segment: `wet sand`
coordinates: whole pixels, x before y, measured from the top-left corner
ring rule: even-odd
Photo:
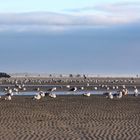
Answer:
[[[140,140],[140,97],[127,96],[120,99],[116,99],[110,100],[105,98],[104,96],[94,95],[90,97],[78,96],[74,96],[59,96],[55,99],[50,98],[46,97],[38,101],[32,100],[32,96],[14,96],[11,101],[6,101],[0,98],[0,139],[3,140],[95,140]]]

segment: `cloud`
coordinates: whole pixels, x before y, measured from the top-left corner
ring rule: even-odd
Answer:
[[[117,2],[119,3],[114,3],[100,4],[92,5],[84,7],[73,9],[65,9],[65,11],[70,12],[87,12],[85,11],[89,12],[87,11],[93,12],[91,11],[96,12],[94,11],[103,12],[101,11],[106,12],[111,12],[115,11],[113,12],[118,11],[119,13],[126,10],[128,11],[126,12],[130,11],[128,12],[134,12],[129,10],[133,10],[131,9],[135,10],[139,10],[140,12],[139,8],[140,10],[140,2]]]
[[[98,5],[94,8],[96,9],[103,12],[110,13],[111,13],[115,15],[115,14],[122,15],[122,14],[126,15],[130,14],[135,15],[138,17],[140,17],[138,13],[140,12],[140,2],[122,2],[120,3],[105,4],[103,5]]]
[[[92,26],[101,25],[116,24],[120,22],[123,23],[123,22],[127,22],[128,19],[127,18],[123,19],[123,20],[118,17],[109,16],[103,15],[98,15],[94,14],[88,15],[82,14],[84,15],[70,14],[72,15],[67,14],[51,13],[43,12],[45,13],[39,12],[32,12],[34,13],[29,13],[11,14],[0,14],[0,25],[24,25],[43,26],[80,26],[78,25],[85,26],[89,25]]]
[[[17,33],[24,32],[35,32],[33,31],[38,32],[49,32],[47,33],[54,32],[62,32],[67,29],[63,28],[63,26],[48,26],[50,25],[46,26],[32,25],[11,25],[13,26],[7,25],[1,25],[0,28],[0,32],[19,32]]]
[[[130,23],[139,22],[140,20],[140,2],[121,2],[117,3],[112,3],[102,4],[92,5],[75,9],[67,9],[66,12],[71,13],[83,14],[90,15],[95,15],[99,17],[99,19],[107,20],[106,21],[107,23],[112,24],[116,24],[121,23],[119,24]]]
[[[68,11],[63,13],[43,12],[38,12],[18,13],[0,13],[0,32],[8,31],[12,31],[25,32],[30,31],[59,32],[69,30],[73,28],[74,29],[81,27],[81,28],[92,27],[96,28],[97,27],[106,27],[122,25],[131,24],[140,22],[140,15],[138,14],[140,11],[140,3],[132,3],[125,2],[121,3],[103,4],[75,9],[71,9],[68,13]]]

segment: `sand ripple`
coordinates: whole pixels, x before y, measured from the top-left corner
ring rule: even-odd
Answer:
[[[92,96],[88,98],[81,96],[59,96],[55,99],[47,98],[37,101],[32,100],[30,96],[18,97],[14,97],[12,101],[0,100],[0,139],[3,140],[83,140],[91,140],[95,139],[102,140],[140,140],[140,130],[140,97],[136,98],[131,96],[126,97],[120,100],[116,99],[112,100],[109,100],[101,96]]]

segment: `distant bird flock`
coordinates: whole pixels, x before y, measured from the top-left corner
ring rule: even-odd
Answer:
[[[91,81],[87,82],[85,86],[78,86],[70,85],[60,86],[60,88],[64,88],[68,90],[71,93],[76,94],[78,90],[79,91],[82,91],[83,93],[82,95],[86,97],[90,97],[91,95],[92,94],[85,89],[92,86],[94,91],[100,90],[102,87],[105,91],[104,93],[103,91],[103,96],[104,96],[109,99],[113,99],[115,98],[120,99],[124,96],[128,95],[128,91],[127,86],[123,84],[124,85],[116,85],[109,86],[106,84],[99,84],[98,86],[94,86],[88,83]],[[19,84],[18,81],[14,81],[14,86],[12,87],[9,86],[4,89],[5,97],[4,99],[9,101],[12,100],[12,96],[16,95],[20,95],[20,92],[24,92],[27,91],[26,85],[25,87],[27,81],[25,81],[25,83]],[[55,87],[55,86],[51,88],[50,89],[45,91],[40,89],[39,87],[35,90],[36,94],[33,96],[33,100],[39,100],[45,97],[55,98],[57,97],[56,95],[57,91],[56,93],[58,87]],[[135,85],[133,88],[133,94],[136,98],[139,94],[139,92],[137,87]],[[98,81],[94,81],[97,83],[98,83]],[[118,82],[116,81],[115,81],[116,83]],[[40,83],[42,82],[41,80]],[[1,99],[1,95],[0,97]]]

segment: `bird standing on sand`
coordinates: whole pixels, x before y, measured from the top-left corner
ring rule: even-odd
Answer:
[[[54,87],[50,90],[52,91],[56,91],[56,89],[58,88]]]
[[[112,92],[109,92],[109,97],[108,95],[109,99],[113,99],[113,97]]]
[[[13,90],[15,93],[16,94],[20,93],[19,92],[18,88],[14,88]]]
[[[123,94],[122,91],[119,91],[119,95],[118,93],[117,98],[120,98],[118,99],[122,98]]]
[[[107,87],[107,91],[108,90],[111,88]]]
[[[6,87],[5,89],[4,87],[4,92],[7,92],[10,88],[11,87]]]
[[[77,87],[74,87],[74,91],[73,89],[74,92],[77,91]]]
[[[135,85],[134,90],[134,96],[138,96],[138,90]]]
[[[89,92],[87,93],[82,94],[87,97],[88,97],[92,94]]]
[[[115,86],[113,86],[112,88],[114,91],[115,87]]]
[[[113,99],[113,97],[112,92],[107,92],[102,94],[105,95],[106,98]]]
[[[52,93],[51,94],[50,92],[49,97],[54,98],[56,98],[56,94]]]
[[[25,85],[23,84],[22,83],[21,88],[23,91],[26,91]]]
[[[45,92],[44,91],[40,91],[40,93],[41,97],[45,97]]]
[[[40,93],[37,93],[37,95],[35,95],[33,99],[39,100],[43,97],[45,97],[45,92],[44,91],[40,91],[40,88],[35,89]]]
[[[91,86],[89,85],[91,84],[87,83],[87,87]]]
[[[125,85],[122,85],[123,89],[127,88],[125,86]]]
[[[70,85],[65,86],[68,88],[70,88]]]
[[[122,93],[123,95],[127,95],[128,93],[128,92],[127,88],[123,88],[125,89],[122,89]]]
[[[5,100],[11,100],[12,98],[10,97],[14,95],[13,94],[12,89],[9,89],[6,95]]]
[[[42,99],[41,98],[41,96],[39,92],[37,95],[35,95],[33,99],[38,100]]]
[[[116,89],[119,89],[118,85],[117,87],[116,85]]]
[[[77,87],[73,87],[75,88],[70,89],[70,91],[75,91],[73,92],[77,91]]]
[[[5,100],[11,100],[12,99],[10,94],[6,94]]]
[[[40,91],[40,88],[39,87],[35,90]]]
[[[96,90],[99,88],[95,87],[93,88]]]

